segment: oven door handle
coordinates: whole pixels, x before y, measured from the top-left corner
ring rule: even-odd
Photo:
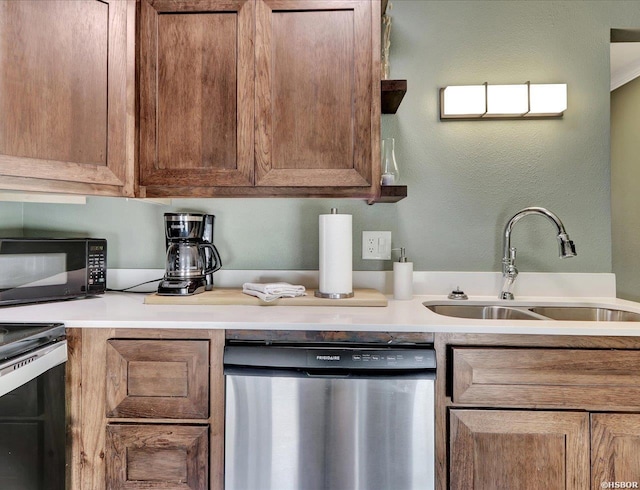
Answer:
[[[67,341],[63,340],[52,344],[49,344],[16,358],[6,362],[0,365],[0,397],[25,384],[43,374],[54,367],[67,361]]]

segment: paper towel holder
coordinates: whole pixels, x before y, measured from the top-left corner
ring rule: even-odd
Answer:
[[[354,297],[354,291],[337,293],[335,292],[323,292],[319,289],[322,287],[322,273],[320,272],[320,284],[318,289],[314,292],[314,296],[319,298],[328,299],[344,299]],[[338,213],[337,208],[331,208],[330,213],[332,215],[337,215]]]
[[[353,291],[348,293],[323,293],[318,290],[316,290],[314,294],[315,298],[316,297],[327,299],[342,299],[354,297],[354,293]]]

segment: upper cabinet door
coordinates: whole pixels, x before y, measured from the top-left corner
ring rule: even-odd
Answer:
[[[253,50],[255,7],[253,0],[192,0],[187,2],[142,0],[140,7],[139,81],[140,115],[140,186],[187,187],[193,186],[253,186],[254,61]]]
[[[132,196],[134,188],[134,75],[133,39],[135,34],[135,0],[70,1],[62,0],[0,1],[0,187],[8,189]]]
[[[372,130],[373,92],[372,21],[372,0],[257,0],[256,25],[256,186],[372,186]],[[376,72],[375,83],[379,100],[380,76]],[[379,17],[375,25],[379,29]]]

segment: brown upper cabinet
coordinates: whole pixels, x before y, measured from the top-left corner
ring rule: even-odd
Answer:
[[[205,197],[248,196],[350,197],[376,200],[380,195],[380,0],[78,0],[25,0],[12,2],[0,1],[0,189],[140,197]]]
[[[125,196],[134,194],[135,83],[135,0],[113,0],[57,1],[24,0],[0,2],[0,188],[18,190]]]
[[[142,0],[140,8],[139,80],[140,112],[140,183],[150,195],[157,186],[174,188],[176,193],[188,195],[192,186],[251,186],[253,182],[254,30],[255,7],[252,1],[199,1],[183,2]]]
[[[139,48],[140,146],[140,194],[147,197],[198,196],[323,196],[375,198],[379,195],[380,70],[380,1],[362,0],[195,0],[185,2],[141,0]]]

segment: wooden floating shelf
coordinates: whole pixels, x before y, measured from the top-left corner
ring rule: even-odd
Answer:
[[[382,114],[395,114],[407,90],[407,80],[381,80],[381,110]]]
[[[392,185],[390,186],[381,186],[381,192],[380,196],[377,200],[370,202],[370,204],[379,203],[395,203],[407,197],[407,185]]]
[[[407,80],[381,80],[381,114],[395,114],[407,90]],[[369,203],[395,203],[407,197],[407,186],[394,185],[392,186],[381,186],[381,190],[380,197],[376,200]],[[381,14],[384,15],[387,8],[388,0],[381,0]]]

